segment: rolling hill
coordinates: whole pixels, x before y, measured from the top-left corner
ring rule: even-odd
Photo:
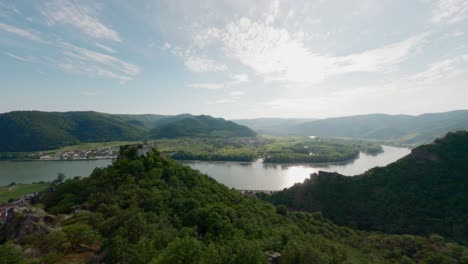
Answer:
[[[106,114],[94,112],[66,112],[64,113],[56,112],[20,111],[22,112],[11,112],[0,115],[0,151],[6,152],[25,151],[33,151],[55,149],[63,146],[77,144],[82,142],[114,141],[119,140],[134,140],[143,138],[146,132],[143,122],[137,120],[133,120],[130,116],[123,116]]]
[[[256,135],[250,128],[236,124],[236,123],[222,119],[204,115],[198,116],[188,115],[190,114],[185,114],[163,119],[156,123],[156,127],[150,131],[150,137],[155,138],[172,138],[193,136],[200,137],[252,137]]]
[[[0,152],[16,152],[37,151],[55,149],[65,146],[88,142],[98,142],[140,140],[150,137],[173,137],[186,136],[190,137],[203,136],[234,137],[255,136],[254,132],[247,128],[228,121],[207,116],[180,115],[176,116],[148,115],[129,115],[109,114],[94,112],[50,112],[28,111],[18,111],[0,114]]]
[[[384,141],[408,145],[418,145],[431,142],[435,139],[451,131],[464,130],[468,130],[468,110],[459,110],[450,112],[425,114],[417,116],[375,114],[333,118],[322,119],[297,125],[290,129],[290,133],[308,136],[337,137]]]
[[[461,131],[447,134],[444,138],[438,139],[432,144],[420,146],[412,150],[411,154],[385,167],[375,168],[361,175],[353,177],[348,177],[333,173],[320,172],[304,182],[265,198],[277,204],[285,205],[293,210],[301,210],[311,212],[321,211],[323,215],[338,224],[366,230],[375,230],[391,233],[405,233],[425,235],[436,233],[468,245],[467,235],[468,231],[467,221],[468,217],[468,198],[466,186],[468,186],[468,132]]]

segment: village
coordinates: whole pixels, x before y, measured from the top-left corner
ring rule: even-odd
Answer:
[[[118,154],[118,147],[105,147],[103,148],[83,150],[61,151],[54,154],[45,155],[41,155],[39,159],[42,160],[91,160],[112,159],[116,159]]]

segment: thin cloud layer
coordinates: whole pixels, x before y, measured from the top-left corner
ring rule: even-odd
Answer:
[[[468,0],[440,0],[436,2],[432,17],[432,23],[441,23],[452,24],[460,22],[468,18]]]
[[[211,59],[207,58],[193,56],[189,56],[185,59],[184,63],[188,70],[189,70],[193,72],[220,72],[224,71],[228,68],[225,64],[219,63]]]
[[[34,41],[40,41],[41,39],[39,35],[30,31],[23,29],[10,25],[2,23],[0,23],[0,30],[2,30],[12,34]]]
[[[92,14],[97,11],[89,6],[85,6],[81,5],[77,2],[69,0],[53,0],[45,3],[41,9],[42,15],[46,18],[49,25],[63,24],[71,26],[94,38],[121,42],[122,40],[117,32],[105,25],[97,18]]]

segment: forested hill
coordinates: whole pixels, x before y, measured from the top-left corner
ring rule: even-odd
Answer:
[[[375,168],[361,175],[353,177],[348,177],[333,173],[321,172],[313,175],[303,183],[284,190],[266,199],[275,203],[285,205],[294,210],[302,210],[312,212],[321,211],[325,217],[332,219],[335,223],[367,230],[377,230],[390,233],[398,233],[425,234],[437,233],[457,241],[468,244],[468,227],[467,223],[468,215],[468,197],[467,193],[468,179],[468,131],[447,134],[444,138],[438,139],[432,144],[421,146],[412,150],[411,154],[385,167]]]
[[[150,133],[150,137],[155,138],[171,138],[192,136],[203,137],[252,137],[257,134],[249,128],[221,118],[215,118],[207,115],[195,116],[186,114],[163,119],[157,122],[156,126]]]
[[[123,116],[106,114],[94,112],[49,112],[27,111],[20,111],[0,114],[0,151],[28,151],[45,150],[58,148],[63,146],[77,144],[81,142],[113,141],[120,140],[134,140],[143,138],[146,132],[145,123],[133,119],[129,116]]]
[[[196,116],[186,115],[172,116],[150,115],[122,115],[93,112],[50,112],[28,111],[18,111],[0,114],[0,152],[34,151],[56,149],[64,146],[88,142],[99,142],[133,140],[140,140],[153,136],[157,137],[194,136],[234,136],[239,137],[256,135],[250,129],[222,119],[217,119],[207,116]]]
[[[401,236],[362,232],[335,225],[318,214],[290,212],[283,206],[276,207],[266,202],[245,196],[188,167],[165,158],[156,151],[138,158],[136,148],[121,148],[120,157],[113,165],[103,169],[96,169],[89,177],[70,179],[62,183],[56,181],[52,187],[41,195],[40,201],[46,212],[38,208],[15,209],[10,213],[5,225],[0,225],[0,263],[187,263],[240,263],[244,264],[269,263],[267,254],[281,253],[281,264],[314,263],[463,263],[468,253],[465,247],[452,243],[447,243],[439,236],[423,237],[407,235]]]
[[[468,110],[459,110],[450,112],[425,114],[417,116],[375,114],[333,118],[322,119],[301,124],[291,128],[290,133],[311,136],[341,137],[359,139],[366,139],[392,142],[410,145],[428,144],[438,137],[445,135],[447,132],[461,130],[468,130]]]

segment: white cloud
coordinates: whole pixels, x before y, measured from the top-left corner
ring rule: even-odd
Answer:
[[[193,88],[197,88],[213,90],[221,89],[225,88],[225,84],[223,83],[191,83],[193,84],[189,84],[188,87]]]
[[[429,65],[428,69],[421,72],[408,77],[406,80],[415,83],[419,85],[425,84],[429,84],[433,83],[437,81],[442,81],[453,77],[464,72],[464,68],[459,66],[463,59],[468,59],[468,58],[461,57],[457,58],[446,59]]]
[[[206,103],[208,104],[221,104],[234,103],[238,102],[245,93],[246,92],[242,91],[236,90],[238,91],[233,91],[229,92],[228,97],[222,98],[214,101],[210,101]]]
[[[99,48],[110,53],[117,53],[115,52],[117,51],[112,48],[108,46],[104,45],[100,43],[96,43],[95,45]]]
[[[188,85],[188,87],[193,88],[198,88],[214,90],[229,88],[235,85],[246,82],[249,80],[248,75],[244,74],[234,74],[236,75],[231,75],[230,78],[233,79],[232,81],[223,83],[193,83]],[[245,92],[238,91],[234,91],[229,94],[232,96],[239,96],[243,94]]]
[[[266,12],[265,17],[265,22],[266,24],[270,24],[274,23],[274,22],[277,17],[279,13],[279,0],[276,0],[272,2],[270,7],[268,11]]]
[[[170,43],[169,42],[165,42],[162,46],[161,49],[163,50],[167,50],[171,48],[172,47]]]
[[[72,26],[86,34],[94,38],[110,40],[118,42],[122,41],[118,33],[112,29],[103,24],[98,18],[94,16],[95,11],[94,8],[77,4],[75,1],[63,0],[53,0],[43,5],[40,11],[42,15],[46,17],[48,25],[63,24],[67,24]]]
[[[220,99],[213,101],[208,102],[208,104],[220,104],[235,103],[237,100],[230,98],[222,98],[224,99]]]
[[[2,30],[10,33],[15,34],[21,37],[26,38],[30,40],[36,41],[40,41],[41,39],[38,35],[27,30],[26,30],[9,25],[2,23],[0,23],[0,30]]]
[[[245,92],[243,91],[233,91],[228,94],[232,97],[239,97],[245,94]]]
[[[440,23],[453,24],[464,20],[468,18],[468,0],[438,0],[434,8],[431,20],[434,23]]]
[[[249,81],[249,76],[246,74],[233,74],[235,75],[231,75],[231,79],[233,79],[234,80],[230,83],[234,85],[237,84],[244,83]]]
[[[396,43],[390,44],[383,47],[343,56],[336,56],[314,52],[306,47],[304,43],[304,32],[292,33],[283,28],[277,28],[260,22],[256,22],[244,17],[235,22],[229,23],[219,35],[215,36],[222,45],[222,49],[228,57],[233,58],[252,69],[268,81],[279,81],[311,84],[321,82],[326,78],[339,74],[355,72],[371,72],[384,71],[402,62],[423,44],[427,34],[421,34]]]
[[[451,33],[450,32],[450,36],[455,38],[460,37],[466,34],[462,31],[456,31]]]
[[[36,63],[41,61],[38,58],[29,56],[28,57],[24,57],[10,53],[6,52],[8,53],[5,53],[5,54],[14,59],[19,60],[25,62],[32,62]]]
[[[212,59],[200,57],[193,56],[189,56],[185,58],[185,63],[184,63],[187,68],[188,69],[193,72],[218,72],[225,71],[228,67],[224,64],[218,63]]]
[[[352,54],[347,56],[333,58],[334,62],[334,71],[338,73],[355,72],[374,72],[386,69],[386,67],[396,65],[404,61],[415,51],[421,47],[425,40],[427,34],[421,34],[399,42],[395,43],[379,48],[365,51],[361,53]]]
[[[468,55],[464,55],[463,58],[465,61],[468,61]]]
[[[57,66],[63,70],[81,73],[85,73],[92,76],[98,76],[120,80],[123,83],[133,79],[133,77],[139,74],[140,70],[137,66],[121,60],[113,56],[90,50],[67,43],[62,43],[59,45],[62,49],[62,54],[64,55],[59,61],[53,61]]]
[[[218,38],[221,36],[221,32],[219,29],[212,27],[199,31],[193,36],[193,41],[195,45],[199,48],[204,48],[211,44],[213,40]]]

